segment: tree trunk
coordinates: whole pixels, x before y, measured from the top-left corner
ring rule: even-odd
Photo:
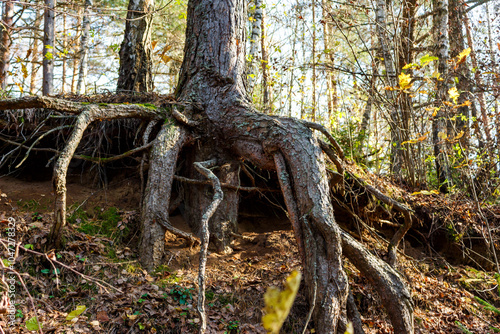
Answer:
[[[463,30],[464,20],[464,6],[460,0],[450,0],[449,5],[449,9],[450,42],[450,51],[452,59],[465,49],[465,38]],[[457,109],[457,114],[455,118],[455,124],[453,136],[455,136],[463,130],[464,134],[459,140],[464,148],[468,148],[469,128],[468,124],[470,117],[470,113],[469,108],[466,104]],[[466,61],[455,69],[458,79],[457,88],[461,93],[457,103],[461,105],[468,99],[467,92],[471,91],[469,74],[470,74]]]
[[[316,1],[314,0],[312,2],[312,54],[311,58],[312,64],[312,102],[311,119],[314,123],[316,120],[316,14],[315,16],[316,10]]]
[[[433,0],[435,16],[434,17],[434,31],[435,35],[436,53],[438,58],[438,66],[437,71],[441,77],[437,81],[437,89],[435,107],[438,108],[432,123],[432,134],[437,177],[439,184],[440,191],[444,193],[448,193],[451,180],[447,152],[444,138],[446,138],[447,134],[446,123],[449,116],[446,107],[443,102],[447,100],[448,82],[448,70],[449,48],[448,21],[448,0]]]
[[[8,74],[10,55],[10,50],[12,42],[11,36],[13,25],[14,5],[14,1],[6,1],[4,4],[4,8],[2,21],[0,25],[0,89],[5,90],[7,86]]]
[[[303,240],[307,247],[299,246],[307,251],[304,261],[305,280],[311,304],[319,305],[314,309],[315,329],[322,333],[335,333],[340,318],[345,316],[348,287],[346,277],[342,267],[340,231],[333,218],[333,211],[330,201],[323,154],[312,132],[298,121],[293,119],[280,119],[254,112],[246,93],[245,84],[245,4],[243,0],[235,0],[223,2],[210,0],[195,0],[189,2],[185,54],[177,90],[180,101],[203,106],[203,110],[194,110],[194,115],[202,118],[202,123],[196,127],[195,133],[202,136],[201,144],[208,138],[214,140],[218,149],[213,151],[213,156],[224,164],[224,156],[217,153],[223,148],[234,156],[243,158],[260,168],[276,170],[273,154],[279,152],[283,155],[293,186],[290,190],[294,197],[302,230],[310,230],[310,238],[297,235],[297,240]],[[314,291],[320,292],[317,302]],[[143,262],[151,262],[143,256]]]
[[[400,112],[395,91],[391,90],[386,90],[387,103],[390,109],[390,118],[391,140],[391,170],[395,175],[400,176],[403,161],[401,143],[402,143],[401,126],[401,112]],[[387,34],[386,30],[387,28],[386,0],[377,0],[376,5],[376,19],[377,33],[380,46],[382,50],[382,55],[386,71],[387,83],[389,87],[397,87],[396,72],[393,57],[389,48]]]
[[[92,5],[92,0],[85,0],[85,6],[83,15],[82,30],[82,34],[80,44],[80,64],[79,73],[76,90],[77,94],[86,94],[86,84],[87,68],[89,48],[88,46],[89,42],[90,18],[90,8]]]
[[[54,13],[55,6],[55,0],[45,0],[44,27],[44,33],[43,64],[43,79],[42,92],[44,96],[51,95],[53,94],[54,65],[55,47],[55,11]]]
[[[30,78],[30,94],[34,95],[37,91],[36,82],[37,74],[39,67],[38,63],[39,51],[39,38],[37,32],[40,26],[42,19],[41,11],[36,10],[36,15],[34,23],[33,41],[32,52],[32,60]]]
[[[154,0],[129,0],[128,11],[124,39],[121,45],[120,54],[120,63],[119,76],[117,86],[117,91],[130,92],[149,92],[153,90],[152,67],[152,57],[151,30],[153,18]]]
[[[265,25],[265,14],[262,10],[261,25],[261,51],[262,57],[261,61],[262,71],[262,92],[263,100],[262,109],[265,113],[270,114],[273,112],[272,91],[270,81],[270,72],[269,53],[266,40],[267,39]]]
[[[263,14],[263,5],[262,0],[255,0],[254,3],[255,7],[253,15],[252,28],[250,39],[249,64],[248,78],[249,88],[248,88],[251,95],[253,95],[253,92],[257,76],[257,72],[258,66],[257,67],[258,57],[258,42],[261,36],[261,29]]]

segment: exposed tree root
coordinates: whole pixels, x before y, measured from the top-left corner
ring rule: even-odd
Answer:
[[[364,188],[374,196],[381,201],[386,204],[392,207],[403,214],[404,218],[404,223],[396,232],[390,242],[388,248],[388,253],[389,263],[393,266],[397,264],[397,257],[396,257],[398,245],[403,238],[407,231],[411,228],[412,224],[412,219],[411,215],[412,211],[409,207],[387,196],[374,187],[370,185],[362,179],[347,171],[348,175],[360,186]]]
[[[304,263],[305,256],[303,240],[302,236],[303,234],[298,215],[298,211],[296,202],[293,196],[290,180],[286,167],[285,161],[282,154],[279,151],[274,154],[274,160],[276,165],[276,169],[278,176],[279,183],[284,197],[288,212],[288,216],[293,228],[297,243],[298,248],[302,263]]]
[[[193,236],[174,228],[169,222],[168,210],[171,199],[172,189],[172,183],[175,171],[178,155],[182,147],[188,142],[189,138],[187,130],[171,124],[164,124],[157,137],[150,156],[149,176],[142,207],[141,234],[139,249],[143,265],[149,270],[160,264],[164,253],[164,237],[165,233],[164,228],[175,234],[192,241],[196,240]]]
[[[386,263],[377,257],[373,255],[361,244],[344,231],[341,231],[343,252],[348,258],[372,284],[377,290],[388,313],[392,323],[395,333],[399,333],[410,334],[414,333],[413,320],[413,304],[411,296],[404,283],[403,279],[398,272]]]
[[[197,309],[201,320],[199,333],[201,334],[205,333],[207,326],[207,322],[204,303],[205,303],[205,273],[209,240],[210,235],[209,228],[209,221],[217,209],[217,208],[223,199],[224,195],[218,178],[207,168],[214,166],[217,160],[209,160],[204,162],[195,162],[194,165],[199,172],[210,180],[215,191],[212,201],[203,214],[201,224],[201,241],[200,252],[199,273],[198,280],[199,284],[198,301]]]

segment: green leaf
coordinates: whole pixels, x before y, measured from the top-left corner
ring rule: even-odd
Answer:
[[[44,326],[40,323],[38,321],[36,317],[34,317],[26,321],[26,328],[31,331],[37,331],[43,327]]]
[[[49,274],[50,273],[50,269],[43,269],[42,268],[41,273],[45,274]]]
[[[24,245],[24,248],[33,250],[34,248],[33,244],[28,244]]]
[[[420,62],[422,67],[423,67],[430,63],[432,61],[437,60],[440,58],[433,56],[428,55],[430,54],[426,54],[426,55],[420,58]]]
[[[84,305],[79,305],[74,311],[70,312],[66,318],[67,321],[70,321],[81,314],[86,310],[86,306]]]

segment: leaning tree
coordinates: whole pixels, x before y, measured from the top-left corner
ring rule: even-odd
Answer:
[[[55,220],[51,233],[51,241],[56,247],[61,247],[61,234],[66,222],[66,171],[86,128],[95,120],[125,118],[141,118],[161,122],[161,129],[150,145],[145,132],[145,148],[151,147],[148,177],[142,208],[139,252],[142,264],[149,269],[159,265],[164,253],[165,230],[187,238],[192,236],[174,228],[169,222],[168,209],[173,199],[173,181],[177,176],[180,156],[184,162],[183,174],[194,183],[200,184],[198,172],[210,178],[215,189],[214,194],[196,186],[185,192],[184,201],[188,219],[195,231],[206,232],[206,224],[209,224],[213,242],[219,251],[226,251],[235,226],[238,209],[238,166],[244,161],[262,170],[275,171],[296,239],[302,262],[306,289],[317,333],[336,333],[341,331],[349,320],[353,321],[357,333],[362,332],[361,323],[343,267],[342,255],[346,256],[372,283],[377,290],[390,318],[396,333],[413,333],[413,321],[411,297],[400,274],[386,263],[373,255],[361,244],[340,228],[335,220],[330,197],[325,161],[330,158],[342,174],[343,154],[332,136],[320,125],[292,118],[270,116],[257,112],[253,107],[247,93],[245,69],[246,16],[244,0],[190,0],[188,7],[185,53],[174,101],[165,101],[166,108],[158,109],[148,105],[80,103],[45,97],[30,97],[14,100],[0,101],[0,109],[14,109],[40,107],[78,115],[72,134],[58,158],[54,169]],[[402,236],[409,227],[409,219],[390,244],[393,252]],[[330,143],[324,142],[315,135],[314,130],[319,130]],[[206,252],[206,240],[202,237],[203,245]],[[376,190],[368,187],[371,192],[377,196]]]

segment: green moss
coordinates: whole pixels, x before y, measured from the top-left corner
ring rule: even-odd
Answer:
[[[153,104],[147,103],[143,103],[145,104],[134,104],[141,107],[144,107],[151,110],[157,110],[157,107]]]
[[[105,107],[109,105],[106,103],[99,103],[98,105],[102,107]]]

